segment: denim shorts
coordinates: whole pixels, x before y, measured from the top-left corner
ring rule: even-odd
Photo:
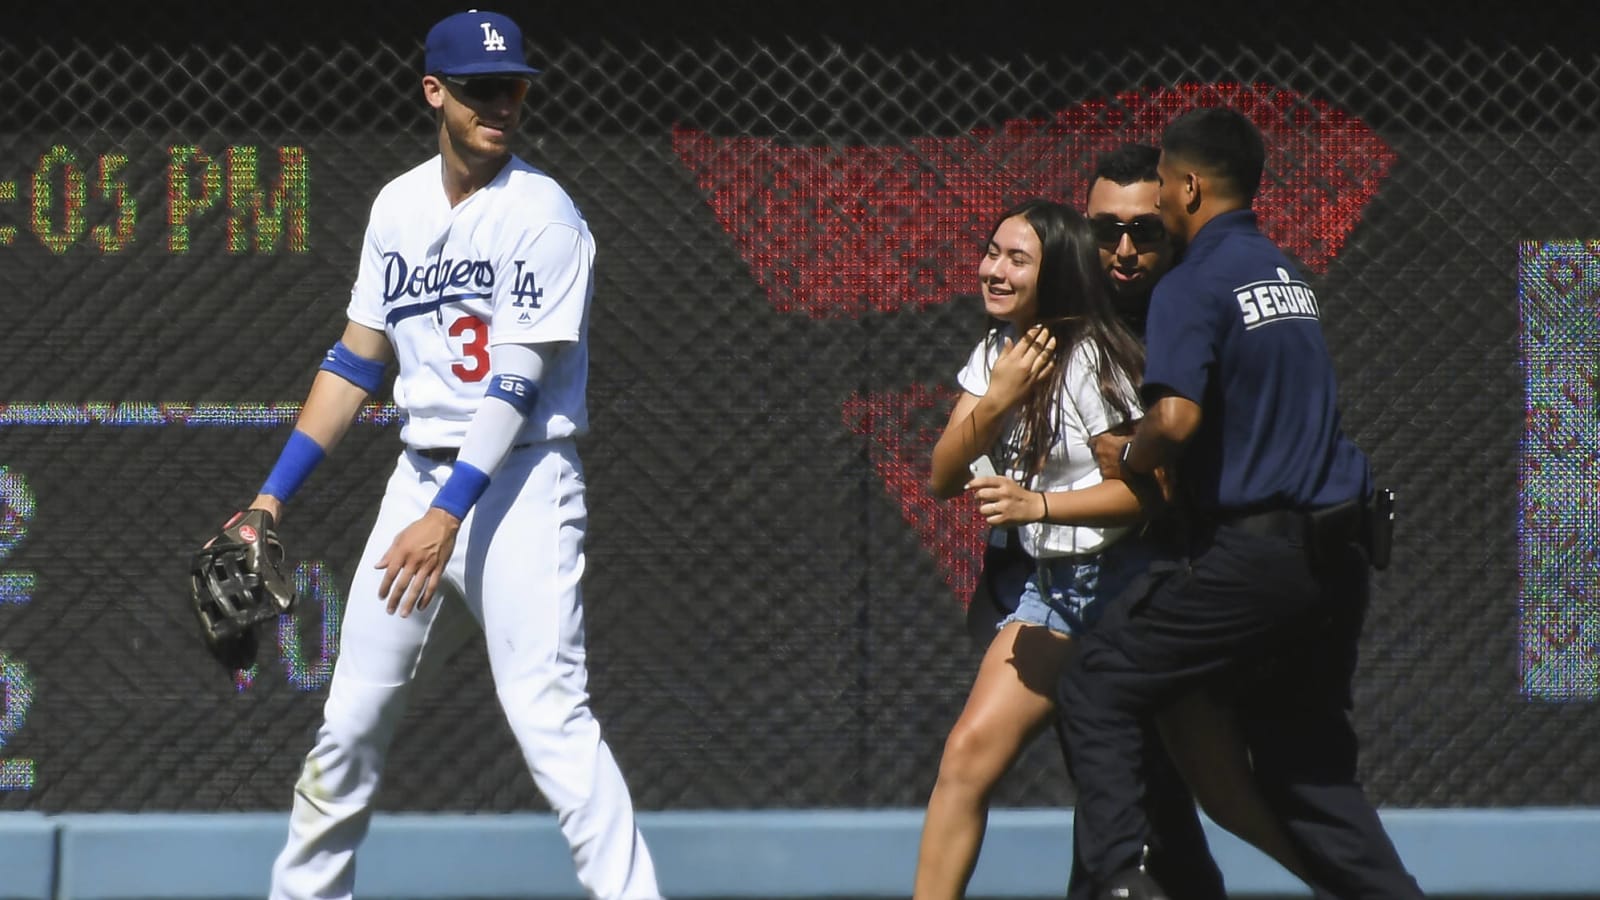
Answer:
[[[1102,553],[1079,556],[1048,557],[996,573],[993,587],[996,603],[1015,610],[1000,622],[998,628],[1014,622],[1045,627],[1068,636],[1080,635],[1094,626],[1104,607],[1146,569],[1154,556],[1142,541],[1122,539]]]

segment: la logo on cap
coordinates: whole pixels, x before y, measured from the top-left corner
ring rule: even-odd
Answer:
[[[504,38],[493,26],[491,22],[483,22],[479,23],[484,33],[484,41],[483,46],[486,51],[505,51],[507,46]]]

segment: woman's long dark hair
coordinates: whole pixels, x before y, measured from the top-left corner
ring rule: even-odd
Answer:
[[[1037,198],[1022,203],[1002,214],[991,232],[990,240],[1006,220],[1020,216],[1030,224],[1040,241],[1041,253],[1037,285],[1037,323],[1045,325],[1056,340],[1052,377],[1034,387],[1018,412],[1022,426],[1017,459],[1009,462],[1030,478],[1040,471],[1058,435],[1054,411],[1062,398],[1069,359],[1085,340],[1095,349],[1100,393],[1126,420],[1136,414],[1120,386],[1119,374],[1137,389],[1143,376],[1144,352],[1141,344],[1115,314],[1108,287],[1100,270],[1098,249],[1085,217],[1067,205]],[[1005,324],[991,317],[990,329]]]

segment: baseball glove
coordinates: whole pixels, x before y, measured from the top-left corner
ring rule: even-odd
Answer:
[[[193,555],[191,567],[192,605],[200,623],[202,636],[211,655],[229,669],[244,669],[254,664],[257,648],[256,625],[291,611],[296,598],[291,578],[286,573],[285,552],[276,535],[271,515],[264,510],[252,509],[237,513],[224,525],[222,531]]]

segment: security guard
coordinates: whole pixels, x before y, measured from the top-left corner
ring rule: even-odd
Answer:
[[[1341,433],[1333,369],[1320,326],[1320,302],[1283,253],[1259,231],[1251,206],[1266,158],[1262,135],[1246,117],[1227,108],[1204,108],[1180,116],[1164,130],[1160,164],[1160,213],[1184,258],[1156,287],[1147,328],[1148,358],[1143,390],[1147,413],[1123,456],[1123,478],[1148,510],[1164,502],[1152,472],[1173,465],[1192,527],[1188,565],[1124,594],[1090,634],[1062,683],[1062,710],[1078,788],[1077,851],[1102,896],[1131,900],[1165,894],[1141,867],[1148,827],[1138,805],[1143,789],[1136,765],[1140,722],[1166,702],[1201,684],[1239,683],[1250,672],[1272,671],[1271,688],[1241,686],[1238,709],[1260,788],[1304,855],[1318,895],[1345,898],[1419,898],[1423,894],[1398,857],[1357,777],[1357,741],[1346,714],[1360,620],[1368,597],[1373,541],[1372,481],[1366,456]]]

